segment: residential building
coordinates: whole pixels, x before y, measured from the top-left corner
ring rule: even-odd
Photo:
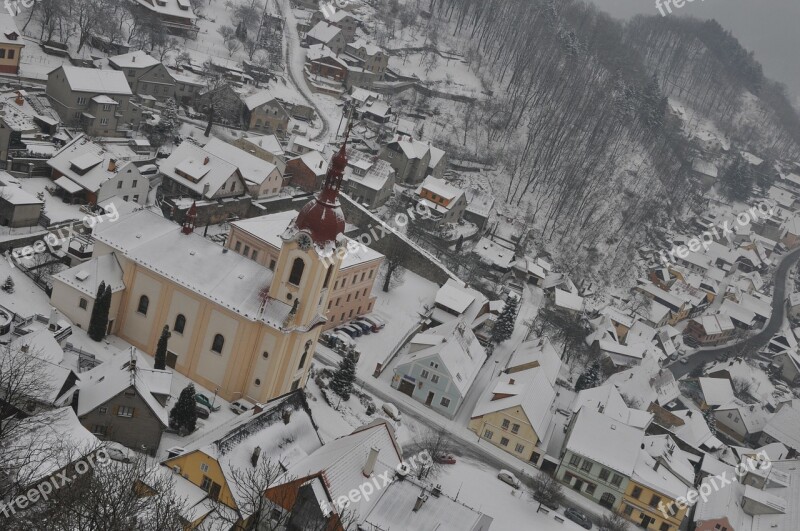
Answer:
[[[341,54],[346,49],[347,40],[341,28],[323,20],[317,23],[306,33],[305,40],[307,46],[315,44],[321,44],[327,47],[337,55]]]
[[[717,431],[741,443],[755,442],[760,438],[769,416],[760,404],[748,404],[735,397],[733,400],[716,408],[713,413],[716,421]]]
[[[66,202],[96,205],[114,197],[142,205],[146,203],[149,190],[149,182],[146,177],[142,177],[137,166],[129,160],[118,159],[116,155],[109,151],[105,147],[93,142],[84,135],[80,135],[68,143],[46,162],[52,170],[51,178],[56,186],[56,194]]]
[[[398,356],[392,380],[393,387],[422,403],[448,418],[454,417],[477,375],[486,358],[486,353],[469,326],[462,321],[454,320],[415,335],[409,342],[408,350]]]
[[[432,324],[436,326],[453,321],[462,321],[468,324],[474,329],[490,312],[490,304],[488,299],[478,291],[465,285],[456,280],[451,278],[437,291],[434,301],[434,307],[430,317]]]
[[[259,158],[275,165],[278,169],[281,175],[285,175],[286,171],[286,159],[284,151],[278,138],[274,135],[253,135],[239,138],[232,144],[237,147]]]
[[[155,455],[163,432],[169,425],[168,403],[173,373],[168,370],[157,370],[149,368],[142,353],[132,347],[118,352],[109,359],[88,372],[82,373],[76,399],[76,413],[82,425],[93,434],[103,440],[111,440],[133,449]]]
[[[481,230],[485,229],[494,208],[495,199],[493,195],[476,188],[470,188],[465,191],[467,202],[467,206],[464,213],[464,220],[474,224]],[[541,279],[545,278],[542,275]]]
[[[154,353],[164,325],[169,325],[172,332],[166,363],[201,386],[211,389],[219,388],[219,396],[226,400],[245,399],[254,402],[263,402],[305,385],[315,343],[324,323],[330,288],[341,264],[340,254],[324,255],[323,250],[333,248],[335,242],[341,242],[346,222],[336,199],[347,160],[344,146],[333,159],[322,192],[305,206],[281,235],[281,250],[273,271],[234,252],[229,252],[193,231],[197,208],[190,208],[182,227],[147,209],[121,215],[116,223],[103,223],[94,227],[93,261],[106,254],[113,254],[121,266],[125,283],[118,315],[110,332],[147,353]]]
[[[325,149],[325,145],[324,143],[311,140],[304,136],[296,134],[294,134],[290,137],[286,147],[286,151],[291,154],[296,155],[303,155],[313,151],[323,153]],[[351,156],[349,152],[347,156]]]
[[[176,98],[176,83],[171,74],[163,64],[143,51],[140,50],[108,58],[110,68],[123,72],[133,93],[139,96],[150,96],[161,102]]]
[[[699,182],[704,191],[709,190],[717,180],[718,176],[718,168],[713,164],[700,158],[696,158],[692,162],[689,172],[690,176]]]
[[[19,67],[22,50],[25,46],[21,35],[17,27],[14,17],[9,14],[4,13],[0,15],[0,73],[19,74]]]
[[[0,161],[4,162],[18,155],[23,155],[29,151],[28,144],[35,141],[45,142],[57,132],[59,121],[56,113],[46,105],[38,95],[29,95],[24,89],[0,94]],[[5,167],[10,170],[11,161]]]
[[[707,315],[690,319],[684,332],[684,336],[693,339],[697,344],[705,346],[716,345],[729,341],[732,337],[735,330],[735,327],[730,317],[723,313],[713,315]]]
[[[193,75],[185,71],[180,71],[170,70],[170,74],[175,83],[175,98],[183,105],[194,106],[199,96],[205,89],[207,85],[206,81],[201,76]]]
[[[184,36],[195,39],[199,31],[197,23],[197,17],[193,11],[191,2],[187,0],[135,0],[138,7],[150,15],[157,17],[167,30],[171,33]]]
[[[773,357],[772,364],[778,368],[780,376],[787,382],[793,385],[797,385],[800,380],[800,354],[793,350],[785,350],[785,351],[778,353]]]
[[[273,399],[216,427],[184,447],[179,455],[163,460],[163,464],[208,494],[208,498],[234,511],[243,526],[252,515],[253,507],[249,502],[247,489],[243,489],[239,477],[256,466],[289,467],[323,447],[318,431],[302,390],[297,390]],[[291,439],[291,444],[283,444],[287,439]]]
[[[104,70],[63,65],[51,71],[48,75],[46,94],[64,124],[71,127],[80,127],[91,136],[117,137],[124,136],[139,125],[141,111],[134,101],[134,96],[123,72],[112,70]]]
[[[325,313],[327,321],[323,328],[328,329],[356,317],[369,313],[373,308],[377,298],[372,293],[383,259],[383,255],[346,237],[347,249],[337,274],[332,278],[333,283]],[[230,222],[231,227],[225,247],[247,257],[270,269],[274,269],[279,259],[281,241],[280,236],[298,213],[295,210]]]
[[[312,28],[323,21],[340,29],[345,40],[348,43],[353,41],[358,22],[354,16],[347,11],[342,9],[336,9],[330,4],[318,10],[313,13],[310,20],[310,25]]]
[[[400,135],[381,150],[380,158],[389,162],[395,170],[398,183],[404,183],[410,185],[418,185],[429,175],[442,179],[447,163],[447,157],[445,152],[427,143]]]
[[[720,406],[730,403],[735,397],[734,391],[729,378],[717,377],[712,378],[708,377],[700,377],[698,381],[703,399],[700,405],[701,410],[711,409],[715,409]]]
[[[38,225],[44,204],[43,200],[27,192],[19,187],[0,181],[0,226],[15,228],[33,226]],[[10,177],[2,171],[0,178]]]
[[[159,170],[163,177],[162,190],[166,196],[187,196],[193,199],[219,199],[242,196],[249,193],[248,187],[238,167],[231,163],[215,155],[194,143],[189,141],[184,141],[181,145],[174,149],[170,156],[159,163]]]
[[[302,155],[289,159],[286,164],[286,170],[285,177],[290,185],[307,192],[314,192],[320,189],[324,179],[326,163],[323,154],[318,151],[310,151]]]
[[[357,58],[360,62],[359,66],[365,71],[375,76],[376,80],[383,80],[388,66],[389,55],[379,46],[369,43],[364,38],[360,38],[352,42],[349,42],[346,46],[346,55]]]
[[[107,331],[113,330],[119,311],[125,285],[123,278],[123,270],[114,254],[106,254],[79,264],[70,269],[52,275],[52,284],[51,301],[54,306],[58,307],[63,315],[71,320],[77,327],[88,331],[90,322],[100,282],[111,288],[112,298],[108,316],[109,320]]]
[[[383,205],[391,196],[394,190],[395,178],[395,171],[386,161],[369,156],[358,150],[352,149],[348,153],[348,168],[345,173],[345,190],[356,202],[369,209],[374,209]]]
[[[775,414],[769,419],[764,427],[760,443],[765,445],[777,442],[782,444],[789,448],[793,457],[796,457],[800,452],[800,399],[793,399],[792,401],[781,404]]]
[[[217,157],[224,161],[236,166],[243,179],[248,192],[253,198],[261,198],[275,196],[280,192],[283,182],[282,174],[276,166],[217,138],[213,138],[202,148],[205,152]]]
[[[290,115],[284,106],[269,90],[265,89],[255,93],[249,96],[244,99],[245,113],[245,124],[247,129],[266,134],[274,134],[283,139],[289,129],[289,125]]]
[[[462,218],[467,206],[466,196],[463,190],[451,185],[444,180],[429,175],[415,190],[414,200],[424,205],[434,221],[438,224],[456,223]]]
[[[312,90],[339,96],[343,91],[345,82],[348,76],[348,64],[337,56],[333,51],[323,44],[311,44],[306,54],[306,67],[304,72]]]

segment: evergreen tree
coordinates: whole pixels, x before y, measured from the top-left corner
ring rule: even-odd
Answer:
[[[159,122],[151,128],[149,139],[153,146],[161,146],[171,141],[177,133],[180,126],[180,120],[178,115],[176,103],[173,99],[168,99],[160,115]]]
[[[600,385],[600,375],[601,369],[599,359],[595,358],[585,369],[576,382],[575,391],[578,392],[585,389],[590,389]]]
[[[105,282],[101,281],[96,294],[88,329],[88,335],[95,341],[99,342],[104,338],[107,325],[107,321],[108,311],[104,312],[104,300],[106,288]]]
[[[460,252],[462,250],[464,239],[463,235],[460,235],[456,243],[455,250],[456,252]]]
[[[356,377],[356,363],[353,354],[346,354],[343,358],[334,374],[330,384],[330,388],[345,401],[349,400]]]
[[[710,408],[704,411],[704,417],[710,431],[714,437],[717,433],[716,424],[716,419],[714,415],[712,410]]]
[[[2,290],[8,293],[13,293],[14,291],[14,282],[11,276],[9,275],[6,280],[2,287]]]
[[[499,344],[508,339],[512,336],[514,330],[518,307],[518,300],[516,296],[508,295],[505,305],[492,330],[491,339],[492,343]]]
[[[722,176],[722,191],[728,199],[741,201],[745,201],[751,197],[754,180],[753,172],[748,163],[741,155],[737,155],[733,162],[724,172]]]
[[[184,434],[192,433],[196,427],[197,417],[195,407],[195,389],[193,384],[190,384],[182,390],[177,402],[170,412],[169,419],[169,423],[170,427]]]
[[[158,341],[157,348],[154,358],[154,368],[158,370],[164,370],[166,367],[166,363],[168,340],[171,335],[168,325],[164,325],[161,335]]]

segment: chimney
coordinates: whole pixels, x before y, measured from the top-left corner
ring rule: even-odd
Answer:
[[[206,156],[204,160],[203,166],[204,165],[208,165],[210,161],[210,157]]]
[[[370,477],[373,473],[376,461],[380,450],[378,448],[372,447],[368,456],[364,467],[362,472],[365,477]]]
[[[653,467],[654,472],[655,471],[659,471],[658,470],[660,466],[660,462],[657,458]]]
[[[116,160],[112,158],[110,159],[109,160],[108,167],[108,171],[111,172],[116,172],[117,167],[116,166]]]
[[[134,54],[132,57],[132,62],[134,62],[135,64],[136,57]]]
[[[435,497],[437,498],[440,497],[441,493],[441,485],[439,484],[437,484],[432,490],[431,494]]]
[[[48,322],[48,330],[52,331],[56,331],[58,327],[58,315],[57,310],[53,307],[51,307],[51,311],[50,316]]]
[[[27,353],[29,350],[29,346],[28,344],[25,344],[21,345],[19,350],[24,353]]]
[[[604,404],[600,403],[602,404],[598,404],[598,413],[603,413],[604,411]]]
[[[416,512],[420,509],[421,509],[425,502],[427,501],[428,497],[425,493],[424,489],[418,497],[416,501],[414,506],[413,511]]]
[[[23,106],[24,104],[24,99],[21,93],[21,91],[17,91],[17,96],[15,100],[15,103],[19,106]]]
[[[513,379],[509,379],[509,383],[510,385],[514,385],[515,384],[515,380],[512,378]]]
[[[292,413],[290,409],[287,409],[282,412],[282,419],[285,425],[288,425],[290,421],[291,417],[291,413]]]
[[[256,467],[259,457],[260,457],[261,449],[259,446],[256,446],[253,451],[252,455],[251,456],[251,466]]]

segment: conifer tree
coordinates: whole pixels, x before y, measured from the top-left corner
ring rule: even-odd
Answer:
[[[512,295],[507,298],[505,305],[492,330],[491,339],[492,343],[497,345],[508,339],[512,336],[515,326],[515,322],[517,314],[518,304],[518,298]]]
[[[104,338],[107,325],[108,310],[104,311],[105,305],[104,300],[106,289],[105,281],[101,281],[96,294],[88,329],[88,335],[95,341],[99,342]]]
[[[190,384],[182,390],[177,402],[170,412],[169,419],[169,424],[171,428],[175,429],[184,434],[192,433],[196,429],[197,416],[195,408],[195,389],[193,384]]]
[[[334,374],[330,384],[330,388],[345,401],[349,400],[356,377],[356,364],[354,356],[348,352],[342,360]]]
[[[164,370],[166,367],[166,363],[168,340],[171,335],[168,324],[163,327],[161,335],[158,341],[157,348],[154,358],[154,368],[158,370]]]
[[[14,282],[11,276],[9,275],[5,281],[5,282],[2,287],[2,290],[8,293],[13,293],[14,291]]]
[[[585,369],[576,382],[575,391],[579,391],[596,387],[600,384],[600,372],[601,370],[599,361],[596,357]]]
[[[710,431],[714,437],[717,433],[716,424],[716,419],[712,411],[709,407],[704,413],[704,417]]]

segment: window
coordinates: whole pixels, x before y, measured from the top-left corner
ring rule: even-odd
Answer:
[[[611,481],[612,485],[616,486],[620,486],[622,482],[623,478],[623,477],[618,474],[615,473],[613,476]]]
[[[517,453],[521,453],[524,451],[525,447],[525,446],[521,444],[517,444],[515,448],[515,450]]]
[[[88,303],[87,299],[81,297],[79,301],[79,307],[84,310],[87,309]]]
[[[84,105],[87,103],[87,99],[84,97],[78,97],[77,100],[77,104],[80,105]],[[2,58],[2,56],[0,53],[0,58]]]
[[[261,380],[257,378],[255,380],[255,384],[256,386],[260,386],[261,384]]]
[[[654,495],[653,494],[649,504],[652,507],[657,507],[661,500],[660,496]]]
[[[627,505],[626,505],[624,510],[624,514],[628,516],[631,516],[633,512],[633,506]]]
[[[129,197],[130,196],[127,195],[123,196],[123,200],[126,201],[130,200],[129,199]]]
[[[138,181],[139,180],[134,179],[132,182],[132,187],[135,188],[137,187]]]
[[[507,430],[508,430],[509,426],[510,426],[510,422],[508,419],[504,419],[502,422],[502,429]]]
[[[505,437],[502,437],[500,443],[503,447],[508,446],[509,442],[509,439]]]
[[[108,125],[108,118],[101,118],[100,121],[100,125]]]
[[[213,340],[211,350],[217,353],[221,353],[224,345],[224,337],[220,334],[216,334]]]
[[[111,111],[112,109],[112,105],[110,104],[104,104],[103,109],[103,111]]]
[[[250,253],[250,249],[249,245],[245,245],[243,254],[246,256],[248,256]]]
[[[587,484],[586,489],[585,487],[585,492],[590,495],[594,495],[596,489],[596,485],[592,484]]]
[[[640,496],[642,492],[642,490],[640,487],[636,486],[637,487],[634,487],[631,494],[633,498],[638,499],[639,499]]]
[[[520,425],[515,423],[515,424],[512,425],[511,430],[512,433],[516,434],[519,432],[520,426]]]
[[[369,278],[371,279],[373,275],[373,270],[370,270],[369,273]]]
[[[660,531],[669,531],[670,529],[670,525],[666,523],[662,523],[660,526]]]
[[[439,376],[437,375],[432,375],[431,379],[432,383],[436,384],[437,383],[439,382]]]
[[[576,455],[572,455],[569,462],[571,466],[577,467],[580,465],[581,459],[580,457]]]
[[[484,434],[484,438],[488,440],[491,440],[493,437],[493,432],[490,430],[485,430]]]
[[[213,483],[211,479],[204,475],[200,488],[207,492],[210,490],[212,483]]]
[[[304,352],[301,358],[298,368],[298,370],[303,368],[305,364],[307,357],[307,352]]]
[[[327,288],[329,286],[329,282],[331,278],[333,270],[333,266],[331,266],[327,268],[326,276],[324,281],[323,288]]]
[[[735,419],[734,417],[734,423],[739,423],[739,419],[738,415]]]
[[[11,49],[13,50],[8,50],[8,58],[10,59],[14,59],[15,55],[15,50]]]
[[[607,481],[610,475],[610,471],[604,468],[602,468],[600,473],[599,474],[599,478],[604,481]]]
[[[138,202],[140,196],[138,194],[133,196],[133,200],[134,202]]]
[[[423,369],[421,373],[421,378],[426,379],[429,377],[429,373],[428,371]]]
[[[298,379],[293,382],[291,388],[292,391],[296,390],[299,388],[300,380]]]
[[[186,322],[186,317],[182,314],[178,314],[175,319],[173,331],[180,334],[183,334],[185,328]]]
[[[98,409],[99,414],[106,414],[107,412],[107,407],[103,406]]]
[[[101,425],[94,425],[92,429],[93,434],[97,435],[106,436],[107,434],[107,426]]]
[[[600,505],[610,509],[614,506],[616,499],[611,493],[605,492],[601,497],[600,501]]]
[[[117,416],[122,417],[130,418],[133,417],[134,409],[133,407],[123,406],[119,406]]]
[[[117,185],[117,189],[121,189],[123,184],[123,182],[122,181],[118,181]]]
[[[254,249],[253,250],[251,255],[251,259],[254,260],[256,260],[258,255],[258,251]]]
[[[235,252],[239,253],[241,248],[241,242],[239,241],[237,241],[234,247]]]
[[[296,286],[300,284],[302,277],[304,271],[305,265],[304,261],[300,258],[296,258],[293,263],[290,274],[288,282]]]
[[[585,459],[580,469],[588,473],[592,471],[593,465],[590,461],[586,460]]]
[[[209,469],[208,464],[204,463],[201,463],[200,468],[203,473],[208,472]]]
[[[149,299],[146,295],[142,295],[139,300],[138,306],[137,308],[137,312],[141,314],[146,315],[148,310],[149,304]]]
[[[449,407],[451,401],[450,400],[450,399],[443,397],[440,402],[440,404],[444,407]]]

